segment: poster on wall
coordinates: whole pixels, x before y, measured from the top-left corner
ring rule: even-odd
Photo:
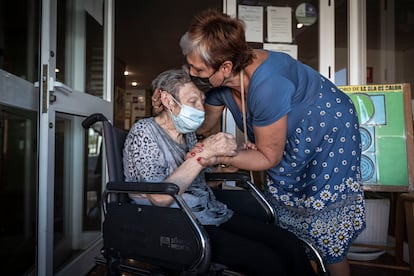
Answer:
[[[382,85],[342,86],[338,87],[349,95],[353,102],[357,111],[360,125],[361,142],[362,146],[361,167],[362,180],[365,187],[370,190],[399,191],[405,191],[413,186],[412,176],[413,162],[413,135],[411,101],[411,96],[409,84],[386,84]]]
[[[266,8],[267,12],[267,42],[273,42],[292,43],[292,8],[288,7],[277,7],[269,6]]]
[[[246,28],[246,41],[250,42],[254,42],[263,43],[263,6],[256,6],[238,5],[238,18],[244,21]]]

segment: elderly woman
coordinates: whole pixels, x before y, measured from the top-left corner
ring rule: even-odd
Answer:
[[[155,117],[145,118],[135,123],[126,138],[124,150],[124,174],[127,181],[142,181],[150,182],[167,181],[177,184],[180,188],[180,193],[188,204],[196,217],[206,230],[209,236],[212,249],[212,258],[214,262],[222,263],[232,269],[251,275],[312,275],[313,273],[301,243],[294,235],[273,225],[263,223],[235,213],[217,200],[207,184],[203,173],[205,169],[198,161],[202,158],[217,158],[217,156],[232,156],[236,155],[237,146],[234,138],[230,134],[220,133],[209,137],[203,141],[202,151],[192,150],[194,158],[185,159],[186,153],[197,143],[195,131],[204,122],[204,95],[192,82],[187,72],[180,70],[171,70],[161,73],[153,82],[154,95],[152,103]],[[134,194],[133,199],[139,202],[148,201],[154,205],[168,206],[172,204],[172,200],[169,196],[161,195],[147,195],[147,199]]]

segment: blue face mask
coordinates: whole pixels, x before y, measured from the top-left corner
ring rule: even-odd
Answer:
[[[172,117],[174,125],[177,131],[184,134],[194,132],[199,128],[204,121],[205,117],[205,112],[186,105],[183,105],[177,102],[177,100],[173,97],[174,101],[181,106],[181,110],[179,114],[175,115],[171,112]]]

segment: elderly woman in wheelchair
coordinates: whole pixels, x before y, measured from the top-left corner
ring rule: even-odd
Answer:
[[[190,208],[192,213],[208,234],[211,246],[211,261],[225,265],[230,269],[249,275],[311,275],[315,273],[311,266],[301,242],[293,234],[274,225],[265,223],[232,210],[216,199],[203,174],[213,169],[202,167],[197,159],[218,156],[232,156],[236,154],[237,146],[234,137],[226,133],[219,133],[202,140],[202,150],[192,150],[193,158],[185,158],[186,154],[192,149],[197,142],[195,131],[204,121],[204,94],[192,83],[188,73],[182,70],[168,70],[157,76],[152,83],[154,92],[152,99],[154,117],[139,120],[131,128],[126,138],[123,153],[123,167],[125,182],[168,182],[178,185],[178,192]],[[173,200],[172,196],[150,193],[129,193],[131,199],[140,205],[146,203],[158,206],[171,206]],[[165,221],[165,227],[170,226]]]

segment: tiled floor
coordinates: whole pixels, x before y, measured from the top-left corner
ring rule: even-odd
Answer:
[[[382,268],[378,267],[372,267],[354,264],[351,264],[351,276],[410,276],[410,272],[401,270],[389,269]],[[394,260],[392,255],[384,254],[376,260],[369,263],[375,263],[385,265],[392,265]],[[106,276],[106,271],[105,267],[100,265],[100,266],[95,267],[95,269],[90,272],[87,276]]]

